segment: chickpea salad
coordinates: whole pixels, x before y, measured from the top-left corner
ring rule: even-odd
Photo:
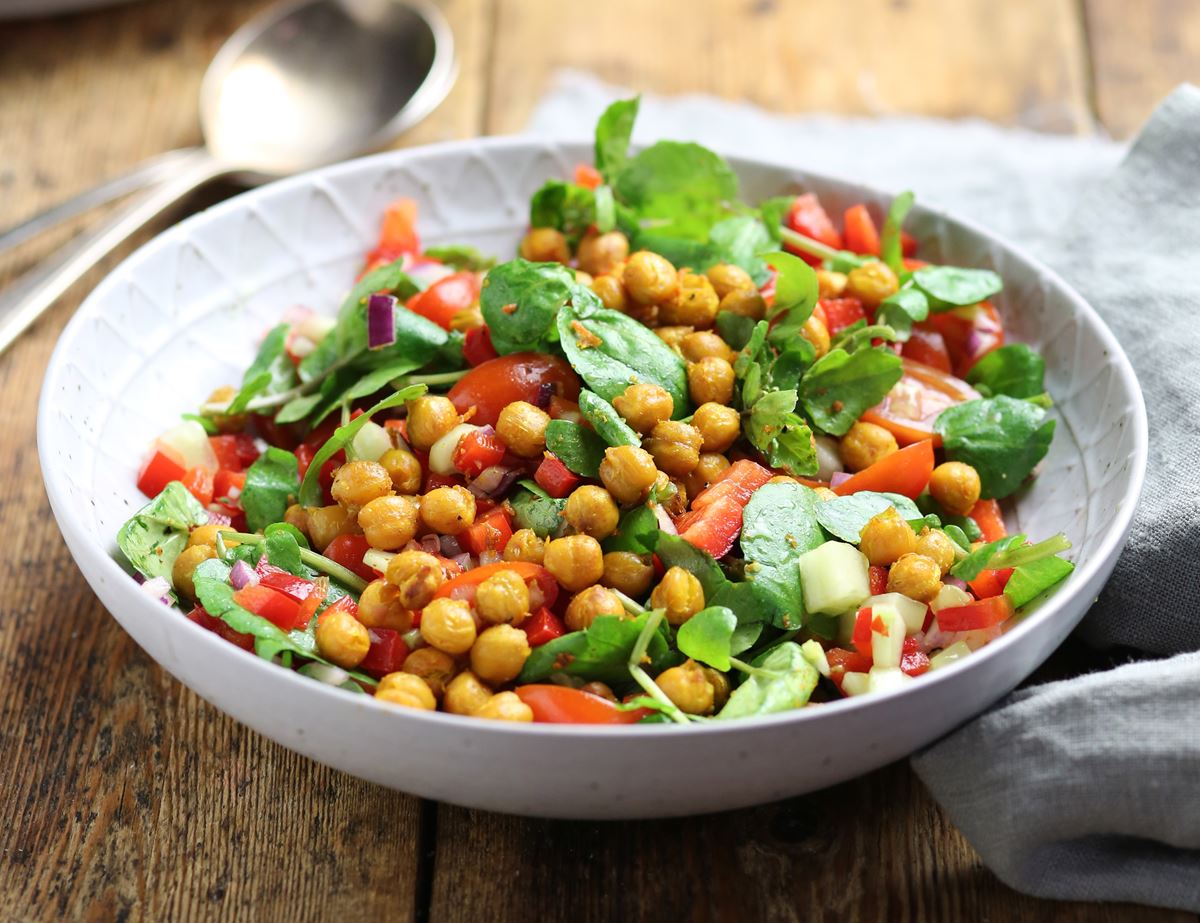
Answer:
[[[118,549],[147,594],[231,644],[309,678],[395,705],[495,720],[585,723],[701,722],[764,715],[899,687],[972,654],[1072,572],[1067,538],[1008,535],[998,501],[1019,491],[1049,449],[1054,431],[1041,357],[1024,344],[1008,342],[993,299],[1003,280],[989,269],[928,264],[903,226],[914,197],[902,193],[881,217],[857,203],[835,221],[812,192],[743,204],[734,172],[720,156],[696,144],[668,141],[630,152],[637,98],[613,103],[596,126],[594,161],[536,190],[518,258],[498,264],[468,246],[421,246],[415,202],[403,199],[386,208],[380,240],[334,318],[295,308],[265,335],[240,383],[220,388],[152,445],[136,482],[151,501],[119,529]]]

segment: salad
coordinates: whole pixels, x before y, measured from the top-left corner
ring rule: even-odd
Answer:
[[[536,190],[518,257],[499,264],[467,246],[421,246],[415,203],[403,199],[386,209],[381,236],[335,318],[296,308],[265,335],[240,383],[219,389],[153,444],[136,482],[151,501],[119,529],[117,546],[147,593],[229,643],[304,676],[394,705],[494,720],[593,723],[705,722],[768,714],[900,687],[964,658],[1003,633],[1019,613],[1073,571],[1062,534],[1036,541],[1007,533],[998,501],[1019,491],[1048,450],[1054,431],[1040,357],[1025,344],[1007,342],[994,299],[1003,282],[992,270],[926,263],[903,226],[914,197],[898,195],[879,224],[867,204],[852,205],[836,223],[812,192],[743,204],[735,174],[720,156],[696,144],[663,140],[635,154],[628,149],[638,99],[612,104],[596,125],[595,161]]]

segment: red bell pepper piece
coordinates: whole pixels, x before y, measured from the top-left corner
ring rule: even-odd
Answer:
[[[842,238],[815,194],[809,193],[795,197],[784,223],[793,230],[836,249],[842,249]],[[787,247],[789,251],[794,253],[812,265],[819,266],[822,261],[818,257]]]
[[[239,506],[240,494],[244,487],[246,476],[245,471],[220,469],[213,478],[213,498],[219,500],[223,498],[228,501],[228,505]]]
[[[513,535],[510,512],[504,506],[496,506],[477,519],[474,524],[464,531],[460,537],[461,544],[477,557],[485,551],[501,552]]]
[[[479,584],[489,577],[504,570],[515,571],[528,586],[535,582],[542,597],[541,601],[531,600],[531,606],[535,608],[539,606],[552,607],[557,599],[559,591],[559,584],[546,568],[529,562],[517,562],[499,562],[474,568],[448,580],[435,592],[435,598],[448,597],[473,603]]]
[[[243,608],[268,620],[284,631],[289,631],[307,626],[307,620],[303,619],[298,602],[281,592],[261,583],[245,586],[233,594],[233,601]]]
[[[947,374],[952,372],[951,358],[943,336],[938,332],[915,325],[908,340],[901,347],[901,356],[922,363]]]
[[[830,667],[830,678],[840,690],[844,675],[848,672],[868,672],[872,665],[871,659],[857,652],[841,648],[832,648],[826,651],[826,657]]]
[[[675,525],[680,537],[709,554],[715,559],[719,559],[729,552],[742,529],[744,505],[731,496],[725,496],[699,509],[694,509],[675,520]]]
[[[495,433],[481,428],[472,431],[459,439],[452,456],[452,464],[457,470],[470,477],[478,476],[484,469],[498,464],[503,460],[506,453],[506,447]]]
[[[974,520],[981,530],[985,542],[996,541],[1009,535],[998,503],[995,499],[980,499],[968,515]]]
[[[947,632],[966,631],[989,628],[1003,622],[1012,616],[1013,610],[1007,596],[1001,594],[961,606],[944,608],[937,613],[938,627]]]
[[[744,507],[754,492],[769,481],[775,475],[770,469],[747,459],[740,459],[720,474],[706,489],[702,491],[692,500],[691,507],[692,511],[701,510],[707,506],[725,498],[731,498]]]
[[[365,537],[361,535],[339,535],[333,539],[325,549],[323,555],[350,570],[365,580],[370,581],[378,578],[379,574],[363,562],[363,558],[370,547]]]
[[[426,493],[439,487],[452,486],[462,486],[464,482],[463,478],[458,475],[443,475],[432,471],[427,468],[427,462],[423,461],[422,466],[426,472],[422,491]]]
[[[538,647],[565,634],[566,630],[563,621],[548,608],[543,606],[520,627],[525,631],[530,647]]]
[[[852,638],[852,642],[858,653],[868,659],[873,659],[871,637],[874,615],[871,607],[862,607],[857,611]]]
[[[138,475],[137,486],[142,493],[151,498],[156,497],[171,481],[182,481],[187,473],[187,469],[175,459],[165,453],[160,449],[156,449],[144,465]]]
[[[294,575],[287,571],[270,564],[264,557],[259,562],[255,569],[259,577],[259,584],[271,588],[280,592],[299,603],[307,600],[317,592],[316,584],[306,578]]]
[[[384,628],[373,628],[368,630],[370,645],[368,652],[359,665],[359,669],[377,679],[400,670],[410,651],[398,631]]]
[[[589,164],[581,163],[576,165],[574,172],[574,180],[576,184],[587,188],[594,189],[601,185],[603,181],[603,177],[595,167]]]
[[[187,619],[216,634],[225,640],[246,651],[254,651],[254,635],[236,632],[221,620],[211,615],[199,605],[186,615]]]
[[[546,452],[534,475],[535,482],[552,497],[560,499],[567,496],[578,485],[580,478],[569,469],[555,456],[551,452]]]
[[[879,232],[865,204],[858,204],[847,209],[844,215],[844,236],[846,248],[858,254],[880,256],[881,249]]]
[[[900,667],[903,672],[913,677],[921,675],[930,669],[930,659],[927,654],[920,650],[917,638],[909,637],[903,642],[902,654]]]
[[[869,568],[869,584],[871,595],[879,595],[886,592],[889,568],[884,566],[871,565]]]

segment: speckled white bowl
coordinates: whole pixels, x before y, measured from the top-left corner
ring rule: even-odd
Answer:
[[[62,335],[46,375],[38,417],[39,450],[49,498],[69,548],[100,599],[138,643],[170,673],[222,710],[283,745],[353,774],[421,796],[503,812],[577,818],[631,818],[708,812],[778,799],[839,782],[911,753],[992,704],[1036,668],[1076,625],[1109,575],[1125,541],[1146,465],[1147,426],[1142,398],[1132,368],[1108,329],[1081,298],[1044,267],[978,228],[919,207],[909,221],[928,258],[996,268],[1007,282],[1001,305],[1009,332],[1043,351],[1060,426],[1040,478],[1018,498],[1009,518],[1034,537],[1065,530],[1075,544],[1076,572],[1057,595],[1001,638],[965,661],[889,694],[854,699],[759,719],[697,726],[593,727],[500,724],[393,708],[294,675],[235,648],[143,595],[114,559],[116,529],[144,500],[134,486],[137,466],[150,440],[218,385],[238,380],[260,333],[297,302],[333,312],[377,232],[381,209],[399,195],[420,202],[422,234],[431,242],[466,241],[498,255],[511,254],[525,225],[528,196],[549,176],[567,176],[574,163],[590,158],[590,146],[514,138],[460,142],[347,162],[249,192],[171,228],[124,262],[92,293]],[[849,183],[766,163],[735,161],[748,201],[804,186],[837,210],[859,199],[884,204],[890,197]]]

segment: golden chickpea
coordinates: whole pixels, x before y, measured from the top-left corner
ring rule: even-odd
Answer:
[[[422,710],[436,710],[436,699],[427,684],[417,676],[401,672],[384,675],[376,690],[375,698],[390,704]]]
[[[678,289],[678,277],[675,269],[669,261],[654,252],[644,250],[633,253],[626,263],[623,273],[623,281],[628,295],[635,302],[642,305],[660,305],[674,297]]]
[[[420,507],[420,517],[424,524],[432,531],[447,535],[457,535],[474,524],[476,513],[476,499],[466,488],[459,485],[452,485],[433,489],[424,495]]]
[[[845,293],[851,297],[858,298],[868,311],[874,311],[883,300],[899,290],[899,280],[891,268],[884,263],[876,260],[855,268],[848,273]]]
[[[660,385],[649,383],[635,383],[630,385],[612,401],[614,407],[624,420],[635,430],[641,434],[649,432],[660,422],[670,419],[674,409],[673,399],[670,393]]]
[[[470,649],[470,662],[472,671],[484,682],[497,685],[512,681],[518,676],[531,651],[525,632],[510,625],[495,625],[484,630]]]
[[[539,457],[545,449],[545,432],[551,418],[545,411],[525,401],[517,401],[509,404],[500,412],[496,427],[496,434],[514,454],[527,458]]]
[[[721,312],[728,312],[749,318],[756,321],[764,319],[766,315],[766,303],[761,294],[755,289],[748,290],[736,290],[729,293],[720,301],[719,308]]]
[[[932,473],[929,484],[929,492],[942,508],[952,515],[967,515],[979,500],[981,492],[981,481],[978,472],[971,466],[962,462],[950,461],[937,466]]]
[[[563,587],[573,592],[577,592],[599,581],[603,574],[603,556],[599,541],[587,535],[573,535],[555,539],[547,543],[545,550],[544,565]]]
[[[402,672],[420,677],[436,697],[440,698],[457,670],[457,664],[452,656],[431,646],[424,646],[416,649],[409,653],[402,666]]]
[[[629,303],[624,284],[618,274],[602,275],[594,279],[591,285],[593,292],[598,296],[604,307],[624,313],[628,310]]]
[[[194,547],[198,545],[207,545],[215,548],[217,533],[232,533],[236,531],[229,526],[214,524],[206,524],[193,529],[188,536],[187,547]],[[239,543],[235,540],[223,538],[223,544],[228,548],[236,547]]]
[[[654,568],[650,562],[634,552],[626,551],[615,551],[603,554],[603,568],[602,581],[603,585],[617,590],[635,599],[641,599],[649,589],[654,575]]]
[[[610,589],[599,585],[589,587],[575,595],[567,606],[564,619],[566,626],[572,631],[586,630],[600,615],[611,615],[620,617],[625,614],[624,608],[619,599]]]
[[[384,579],[378,579],[369,583],[362,592],[358,604],[358,618],[367,628],[384,628],[404,632],[408,631],[412,626],[412,613],[401,604],[396,588]]]
[[[691,425],[702,435],[701,450],[708,453],[717,453],[724,452],[730,448],[741,433],[741,417],[737,410],[724,404],[710,402],[701,404],[693,415]]]
[[[815,273],[817,278],[819,295],[820,299],[840,297],[845,292],[848,280],[847,274],[828,270],[817,269]]]
[[[691,362],[698,362],[707,357],[713,357],[720,358],[732,363],[737,355],[718,334],[712,331],[697,331],[683,337],[680,343],[680,348],[684,358]]]
[[[602,234],[589,234],[582,239],[578,247],[576,256],[581,269],[594,276],[601,276],[610,273],[629,257],[629,241],[621,231],[610,231]]]
[[[956,560],[955,545],[943,531],[939,530],[925,529],[917,539],[915,552],[929,558],[937,563],[943,576],[947,573]]]
[[[286,509],[283,522],[290,524],[296,528],[307,537],[308,535],[308,519],[306,510],[298,504],[292,504]]]
[[[719,671],[710,667],[701,665],[701,669],[705,677],[713,688],[714,693],[712,710],[717,713],[727,703],[731,690],[731,685],[727,676]]]
[[[684,485],[688,496],[694,498],[710,486],[717,477],[730,467],[730,463],[724,455],[706,452],[701,454],[697,466],[684,480]]]
[[[429,645],[448,654],[455,655],[466,653],[475,642],[477,633],[476,624],[469,605],[464,601],[441,597],[433,600],[424,608],[419,628],[421,636]]]
[[[348,510],[357,511],[374,499],[392,494],[392,483],[388,472],[377,462],[360,459],[346,462],[335,473],[332,489],[333,499]]]
[[[356,514],[339,505],[335,504],[325,507],[305,508],[308,527],[308,536],[315,550],[322,551],[337,537],[344,534],[357,534],[361,531]]]
[[[902,556],[915,552],[917,544],[916,534],[895,508],[889,507],[869,520],[862,530],[860,538],[860,549],[872,565],[883,566],[891,565]]]
[[[757,288],[747,272],[740,267],[733,264],[716,264],[708,269],[706,274],[718,297],[722,299],[731,292],[742,290],[753,290]]]
[[[505,561],[521,561],[538,564],[542,564],[545,552],[545,541],[531,529],[526,528],[517,530],[503,549],[502,556]]]
[[[220,433],[235,433],[244,429],[247,421],[247,414],[241,414],[231,416],[221,413],[208,415]],[[219,387],[210,393],[206,403],[218,405],[228,404],[237,394],[238,389],[227,385]]]
[[[679,421],[665,421],[655,426],[649,439],[644,442],[645,448],[653,458],[657,467],[672,477],[682,478],[691,472],[698,465],[700,447],[703,441],[699,431],[690,425]]]
[[[681,625],[705,607],[705,598],[703,589],[698,579],[688,571],[678,566],[673,566],[667,570],[662,579],[651,594],[650,601],[651,608],[665,610],[667,621],[674,626]]]
[[[812,489],[822,501],[827,501],[837,499],[839,495],[828,487],[820,486]]]
[[[380,497],[369,502],[359,511],[358,520],[369,545],[374,548],[391,551],[396,551],[415,538],[418,526],[418,514],[415,502],[409,497],[392,495]]]
[[[575,281],[582,286],[590,288],[595,278],[590,274],[581,269],[577,269],[575,272]]]
[[[660,318],[662,323],[669,325],[690,325],[700,329],[708,328],[712,326],[717,314],[720,301],[711,283],[706,276],[684,269],[678,275],[678,289],[674,296],[660,305]]]
[[[563,511],[563,516],[569,525],[578,532],[589,535],[598,540],[602,540],[615,532],[619,521],[619,509],[612,497],[605,488],[595,485],[583,485],[575,490],[568,498]]]
[[[409,443],[419,450],[427,452],[441,437],[445,435],[460,422],[458,411],[448,397],[440,395],[424,395],[407,402],[407,431]]]
[[[814,315],[809,317],[800,330],[800,335],[814,347],[815,353],[815,358],[819,359],[828,353],[831,347],[831,336],[825,323],[819,318]]]
[[[892,433],[876,424],[859,421],[853,424],[849,430],[840,440],[839,451],[843,464],[852,472],[860,471],[898,451],[898,445]]]
[[[690,659],[683,664],[666,670],[657,677],[656,682],[665,695],[682,711],[688,714],[703,715],[711,713],[714,705],[714,688],[699,665]]]
[[[519,574],[511,570],[501,570],[480,583],[475,600],[475,608],[482,621],[491,624],[507,624],[518,625],[524,621],[530,610],[530,594],[526,584]]]
[[[443,704],[447,713],[462,715],[472,715],[493,696],[492,691],[486,686],[471,672],[467,670],[457,675],[446,685]]]
[[[497,720],[519,722],[533,722],[533,710],[527,705],[514,692],[506,691],[494,695],[485,702],[472,713],[472,717],[489,720]]]
[[[916,553],[910,553],[903,556],[892,565],[889,571],[887,585],[887,592],[896,592],[915,600],[927,603],[933,600],[942,587],[941,570],[938,564],[932,559]]]
[[[351,669],[357,666],[366,656],[370,647],[370,640],[367,628],[354,616],[343,608],[332,608],[325,611],[318,619],[315,632],[315,638],[319,652],[324,658],[345,669]]]
[[[394,491],[402,494],[411,495],[419,492],[422,484],[422,472],[420,462],[412,453],[402,449],[390,449],[378,461],[389,474]]]
[[[216,558],[217,554],[214,545],[202,544],[196,544],[185,548],[177,557],[172,565],[171,581],[175,589],[189,598],[195,598],[195,589],[193,579],[195,570],[203,561]]]
[[[445,580],[443,567],[438,558],[427,552],[411,550],[398,553],[389,563],[386,572],[386,580],[396,588],[398,602],[406,608],[412,610],[422,609],[430,603]]]
[[[655,328],[654,332],[661,340],[674,350],[679,351],[684,338],[694,332],[694,328],[687,326],[668,326]]]
[[[727,360],[715,357],[706,357],[697,362],[690,363],[687,369],[687,375],[690,397],[695,404],[713,403],[727,405],[732,401],[735,379],[734,369]]]
[[[571,257],[570,250],[564,235],[553,227],[530,228],[520,243],[519,254],[524,259],[535,262],[550,262],[567,263]]]
[[[624,313],[651,329],[656,328],[659,324],[659,306],[655,304],[642,305],[630,299]]]
[[[653,457],[645,449],[632,446],[618,446],[607,448],[599,470],[600,479],[613,497],[621,504],[630,504],[640,501],[655,482],[658,473]]]
[[[660,471],[656,480],[656,491],[662,505],[666,511],[673,517],[681,515],[687,510],[688,496],[686,487],[682,480],[669,478],[665,472]]]

